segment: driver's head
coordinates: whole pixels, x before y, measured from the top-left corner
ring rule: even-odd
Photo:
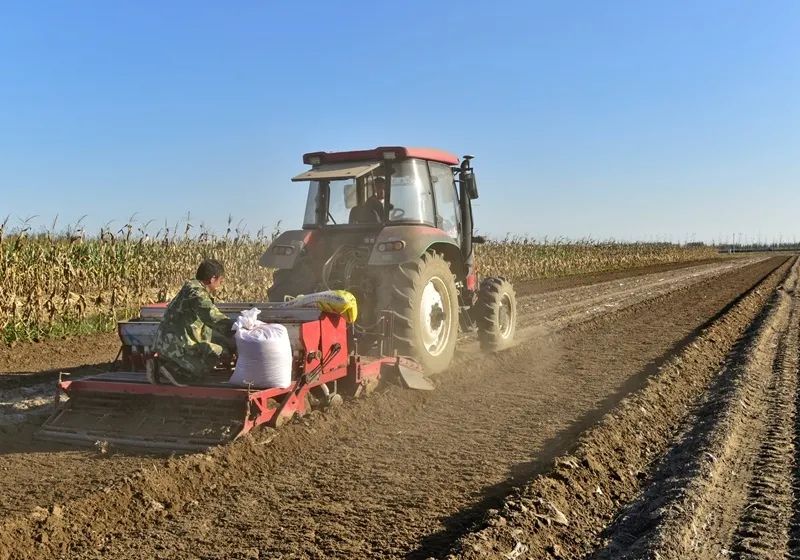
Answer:
[[[212,294],[218,291],[222,284],[224,277],[224,267],[220,261],[213,259],[205,259],[199,266],[197,270],[196,277]]]
[[[386,181],[384,177],[377,176],[374,180],[373,186],[374,188],[374,196],[379,199],[383,200],[385,196]]]

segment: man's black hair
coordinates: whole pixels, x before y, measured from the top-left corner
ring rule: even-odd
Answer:
[[[224,276],[224,267],[220,261],[213,259],[207,259],[200,264],[197,270],[196,279],[202,282],[209,282],[214,276],[220,277]]]

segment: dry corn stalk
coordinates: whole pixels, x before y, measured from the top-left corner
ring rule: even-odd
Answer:
[[[199,262],[205,258],[216,258],[224,263],[226,271],[223,299],[263,300],[271,280],[271,271],[258,266],[257,260],[278,232],[249,234],[230,224],[224,236],[216,236],[202,228],[192,235],[193,225],[187,220],[185,227],[164,227],[152,236],[132,219],[116,232],[105,226],[97,237],[87,237],[82,227],[74,226],[61,235],[51,232],[33,235],[26,223],[15,231],[6,229],[7,220],[0,225],[0,341],[32,340],[77,332],[112,329],[115,321],[145,303],[169,299],[185,279],[192,276]],[[705,258],[716,254],[712,247],[686,247],[665,243],[619,243],[588,240],[576,241],[540,241],[520,237],[494,241],[477,247],[479,270],[484,275],[502,275],[518,281],[536,278],[602,271],[650,264]]]

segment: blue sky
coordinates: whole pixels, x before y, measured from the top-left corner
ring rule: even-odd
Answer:
[[[283,220],[283,227],[299,227],[306,193],[288,178],[302,170],[302,152],[360,148],[391,144],[432,146],[473,155],[482,193],[475,209],[480,229],[493,235],[515,234],[628,239],[729,239],[733,233],[764,239],[800,237],[800,3],[792,1],[614,2],[284,2],[111,2],[65,1],[2,3],[0,20],[0,220],[10,213],[12,226],[35,214],[35,224],[66,223],[82,217],[91,229],[111,221],[120,226],[135,212],[139,220],[174,221],[191,213],[192,221],[221,231],[229,214],[252,230]]]

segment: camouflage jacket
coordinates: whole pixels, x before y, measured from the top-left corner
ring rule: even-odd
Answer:
[[[204,285],[199,280],[190,280],[185,283],[175,298],[171,301],[159,326],[154,345],[154,351],[158,352],[167,364],[171,363],[183,369],[185,374],[197,377],[206,373],[215,365],[224,350],[232,351],[235,347],[231,330],[232,321],[217,308],[211,295]]]

